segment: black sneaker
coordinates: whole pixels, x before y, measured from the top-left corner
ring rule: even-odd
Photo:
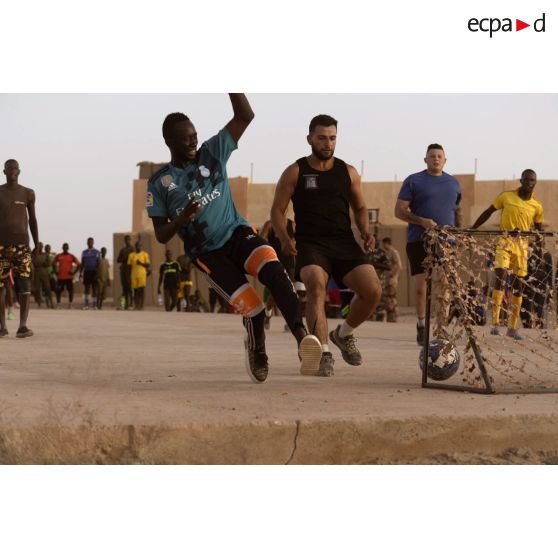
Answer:
[[[425,336],[425,326],[420,326],[417,322],[416,330],[417,328],[417,334],[416,341],[417,339],[417,344],[422,346],[424,344]]]
[[[245,360],[246,370],[251,380],[255,383],[263,383],[267,378],[269,369],[268,362],[268,358],[264,349],[264,351],[253,350],[249,348],[247,340],[244,341],[245,349]]]
[[[323,352],[322,355],[319,367],[318,376],[323,377],[330,377],[334,375],[334,370],[333,366],[335,361],[334,360],[331,352]]]
[[[0,329],[0,337],[3,337],[8,335],[9,334],[8,330],[4,328],[5,329]]]
[[[23,338],[33,336],[33,331],[28,328],[25,326],[19,328],[16,333],[16,337],[19,338]]]
[[[329,338],[340,350],[343,358],[348,364],[357,366],[362,364],[362,357],[356,345],[356,340],[352,334],[344,337],[339,336],[339,332],[341,325],[338,325],[337,328],[329,333]]]

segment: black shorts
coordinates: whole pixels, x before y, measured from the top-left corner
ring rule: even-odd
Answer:
[[[371,265],[369,260],[356,241],[350,242],[345,242],[337,247],[333,241],[331,245],[327,247],[321,244],[302,241],[297,241],[296,246],[297,252],[295,278],[297,281],[301,281],[300,272],[302,268],[311,265],[317,265],[324,269],[330,277],[332,277],[340,289],[346,288],[343,282],[343,278],[351,271],[358,266],[365,264]]]
[[[57,290],[61,293],[64,289],[65,287],[68,292],[72,292],[73,290],[73,279],[58,279],[57,284]]]
[[[279,261],[276,252],[266,241],[255,233],[253,229],[247,226],[241,226],[236,228],[230,239],[220,248],[197,257],[193,262],[198,269],[203,272],[210,286],[224,299],[240,311],[243,306],[248,307],[256,306],[261,302],[256,300],[257,293],[249,284],[246,275],[258,277],[258,273],[265,264],[271,261]],[[263,302],[260,307],[263,309]]]
[[[426,250],[423,241],[418,241],[414,242],[407,243],[406,247],[406,251],[408,259],[410,264],[411,276],[427,273],[424,265],[424,261],[427,256]]]
[[[83,282],[84,286],[91,286],[96,284],[97,274],[96,270],[84,270],[83,275]]]

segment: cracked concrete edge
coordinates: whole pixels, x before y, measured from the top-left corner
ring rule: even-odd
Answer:
[[[385,419],[314,421],[259,421],[221,424],[151,425],[83,425],[75,426],[43,425],[25,428],[0,427],[0,464],[133,464],[357,464],[489,462],[492,457],[506,461],[505,455],[514,456],[513,462],[521,462],[520,447],[527,457],[537,453],[558,457],[558,414],[481,417],[419,417],[404,419]]]

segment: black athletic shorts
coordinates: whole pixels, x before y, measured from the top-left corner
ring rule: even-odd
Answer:
[[[328,276],[332,277],[340,289],[346,288],[343,282],[343,278],[351,271],[360,265],[366,264],[371,265],[369,260],[356,241],[344,241],[337,246],[333,240],[329,246],[319,243],[314,243],[303,240],[297,240],[296,245],[297,251],[295,277],[297,281],[302,281],[300,274],[301,269],[309,265],[317,265],[323,268],[327,272]]]
[[[410,264],[411,276],[427,273],[424,264],[424,260],[426,259],[427,255],[423,241],[418,241],[414,242],[407,243],[406,247],[406,251],[408,259]]]
[[[57,282],[57,291],[62,292],[65,287],[68,292],[72,292],[73,290],[73,279],[58,279]]]
[[[247,226],[238,226],[232,236],[221,248],[201,255],[193,260],[193,264],[204,273],[209,285],[223,298],[234,306],[241,305],[250,305],[255,303],[256,291],[252,288],[248,292],[245,288],[250,286],[247,280],[247,274],[258,278],[258,273],[265,264],[272,261],[279,261],[276,252],[262,237],[258,236],[252,228]],[[247,301],[242,299],[248,297]]]
[[[96,284],[97,275],[97,271],[95,270],[84,270],[83,275],[83,282],[84,286],[90,286]]]

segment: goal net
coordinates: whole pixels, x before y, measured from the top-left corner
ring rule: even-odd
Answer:
[[[556,263],[558,259],[558,233],[547,232],[507,233],[500,231],[444,229],[429,230],[426,240],[427,252],[427,279],[426,338],[419,362],[423,373],[423,387],[429,387],[489,393],[500,392],[545,392],[558,391],[558,335],[556,313]],[[458,349],[459,369],[447,379],[441,380],[431,373],[433,365],[444,366],[444,359],[434,362],[432,342]],[[502,264],[509,265],[509,272],[498,271]],[[499,316],[499,327],[495,327],[495,316]]]

